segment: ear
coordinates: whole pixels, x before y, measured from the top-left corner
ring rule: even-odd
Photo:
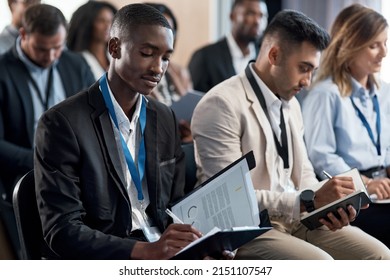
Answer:
[[[231,12],[230,15],[230,20],[232,23],[235,19],[235,15],[234,12]]]
[[[27,33],[26,32],[24,28],[25,27],[21,27],[19,30],[19,35],[20,33],[21,39],[22,41],[26,40]]]
[[[112,58],[116,58],[116,59],[120,58],[120,39],[116,37],[113,37],[112,39],[111,37],[108,43],[108,50]]]
[[[268,53],[268,58],[269,62],[271,65],[275,65],[278,64],[278,61],[280,57],[281,53],[280,47],[275,45],[273,45],[270,49]]]

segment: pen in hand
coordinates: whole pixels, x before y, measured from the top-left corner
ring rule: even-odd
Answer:
[[[322,172],[328,179],[332,179],[332,177],[329,173],[324,170]]]
[[[166,214],[167,214],[172,218],[174,223],[180,224],[184,224],[182,220],[174,214],[171,210],[167,209],[165,210]]]

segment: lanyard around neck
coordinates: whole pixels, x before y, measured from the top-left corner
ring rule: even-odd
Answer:
[[[377,140],[375,141],[373,133],[371,128],[366,118],[359,108],[358,108],[353,100],[353,99],[351,95],[350,98],[351,102],[359,117],[366,129],[372,142],[376,148],[377,152],[378,155],[381,156],[381,144],[380,140],[381,128],[380,111],[379,104],[376,93],[372,98],[374,110],[376,114],[376,122],[377,136]]]
[[[128,168],[137,191],[139,201],[143,201],[144,198],[142,188],[142,181],[144,176],[146,156],[144,134],[146,123],[146,101],[143,96],[140,96],[141,100],[141,108],[139,120],[141,131],[141,138],[138,155],[137,167],[134,161],[122,134],[120,131],[119,126],[107,84],[106,73],[99,79],[100,86],[106,106],[113,121],[120,134],[121,142],[125,157]]]
[[[38,98],[45,112],[49,107],[49,99],[52,91],[53,77],[53,66],[51,66],[49,71],[48,76],[44,98],[43,98],[36,81],[34,79],[31,75],[29,71],[27,71],[30,81],[36,92]]]
[[[278,154],[282,158],[284,165],[284,169],[289,169],[289,160],[288,149],[287,136],[285,122],[283,114],[282,107],[281,106],[280,113],[281,118],[280,122],[281,134],[281,139],[282,145],[280,144],[278,139],[273,129],[272,129],[275,142]],[[269,113],[267,109],[266,102],[261,90],[252,73],[250,69],[250,65],[249,63],[245,70],[245,73],[260,103],[263,110],[266,115],[269,122],[271,124]]]

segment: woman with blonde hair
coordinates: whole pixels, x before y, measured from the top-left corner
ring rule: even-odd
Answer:
[[[305,140],[309,156],[313,164],[316,174],[321,178],[323,170],[335,175],[356,167],[360,172],[369,193],[379,201],[390,198],[390,180],[385,168],[390,164],[390,93],[379,89],[382,83],[377,76],[381,68],[381,63],[387,52],[387,39],[388,25],[384,17],[376,11],[358,4],[354,4],[344,9],[337,17],[331,29],[331,43],[323,53],[319,69],[312,86],[302,103],[302,107],[305,129]],[[371,204],[369,208],[360,212],[355,224],[390,246],[390,221],[387,217],[390,204]]]

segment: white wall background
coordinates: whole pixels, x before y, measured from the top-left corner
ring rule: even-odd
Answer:
[[[87,0],[42,0],[42,3],[49,4],[58,7],[63,13],[67,19],[68,20],[70,20],[70,18],[73,12],[81,5],[87,2]],[[9,9],[7,0],[0,0],[0,30],[2,30],[11,20],[11,14]]]
[[[218,0],[211,3],[214,3],[210,7],[217,6],[213,8],[219,13],[215,18],[214,26],[210,26],[211,34],[214,39],[215,40],[226,33],[229,29],[230,23],[228,17],[226,17],[230,9],[231,0],[228,1],[224,0]],[[70,20],[72,13],[81,5],[88,1],[86,0],[42,0],[43,3],[51,4],[51,5],[59,7],[64,14],[67,19]],[[7,2],[6,0],[0,0],[0,31],[11,21],[11,17]],[[390,83],[390,52],[385,59],[382,68],[381,75],[382,79]],[[382,0],[381,6],[382,5],[381,11],[386,18],[390,24],[390,0]],[[197,1],[191,0],[191,1],[195,6]],[[298,5],[300,1],[302,5],[302,3],[306,0],[299,0]],[[185,39],[183,35],[178,39]],[[293,2],[298,2],[296,1],[290,1]],[[390,31],[389,36],[390,38]]]

